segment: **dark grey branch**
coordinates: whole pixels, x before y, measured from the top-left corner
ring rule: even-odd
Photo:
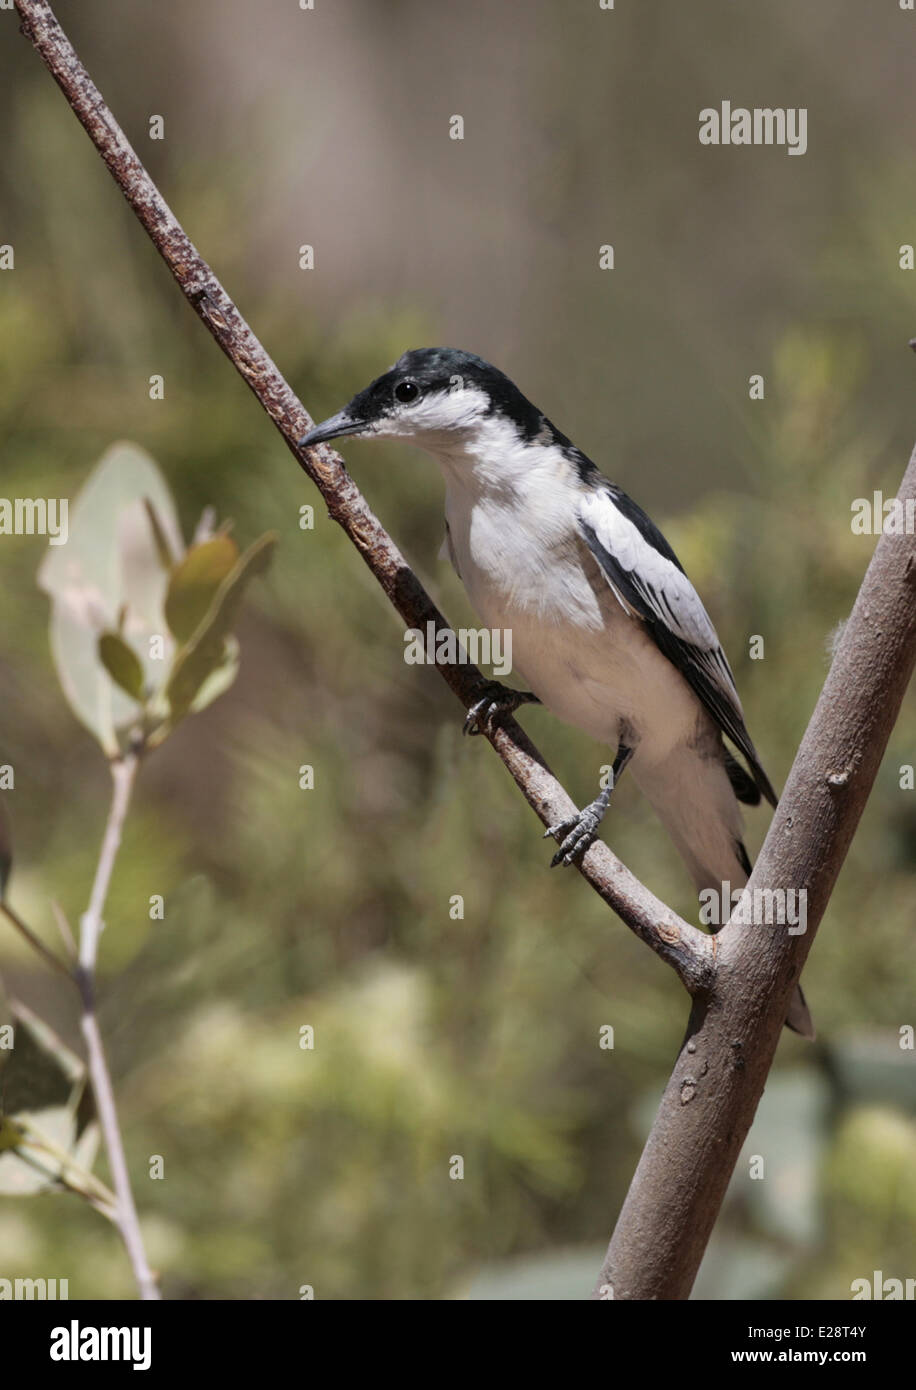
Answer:
[[[673,1299],[688,1297],[736,1161],[754,1116],[779,1039],[790,995],[799,977],[865,805],[916,661],[916,536],[887,533],[880,538],[746,890],[793,888],[807,893],[807,931],[791,936],[785,928],[729,922],[718,936],[718,967],[713,987],[704,999],[695,1001],[687,1035],[622,1210],[599,1278],[599,1297]],[[916,449],[898,492],[901,501],[916,498]]]
[[[764,1085],[791,994],[863,807],[914,662],[913,537],[884,537],[880,543],[749,887],[793,887],[808,890],[808,933],[801,937],[775,936],[731,924],[715,939],[683,921],[648,891],[601,842],[592,846],[579,868],[584,877],[630,928],[675,969],[694,999],[690,1029],[615,1231],[600,1281],[621,1298],[686,1298]],[[335,452],[323,447],[302,455],[294,443],[313,423],[163,200],[61,30],[45,0],[16,0],[23,26],[189,301],[263,406],[401,616],[412,627],[445,626],[444,619],[364,500]],[[545,826],[572,812],[572,803],[517,723],[509,718],[487,736]],[[471,666],[439,666],[440,673],[467,710],[483,693],[482,675]],[[912,462],[901,495],[912,496],[915,478]]]

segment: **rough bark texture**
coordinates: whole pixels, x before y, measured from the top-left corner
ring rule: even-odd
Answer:
[[[792,768],[748,888],[795,888],[807,891],[807,931],[791,936],[785,928],[729,922],[718,936],[716,980],[709,995],[694,1004],[687,1035],[616,1226],[596,1291],[599,1298],[678,1299],[688,1296],[736,1162],[755,1113],[781,1032],[789,998],[799,977],[872,786],[916,661],[916,537],[882,535],[837,648],[825,685]],[[914,450],[899,493],[901,499],[916,497],[916,454]]]
[[[599,1286],[617,1298],[683,1298],[688,1295],[741,1145],[756,1110],[794,987],[871,786],[914,662],[914,537],[882,537],[748,887],[804,887],[808,892],[808,934],[794,937],[769,928],[728,926],[714,938],[683,921],[639,882],[601,842],[594,844],[578,868],[592,887],[635,933],[674,968],[695,1000],[687,1036],[611,1242]],[[356,487],[337,454],[325,446],[302,453],[295,444],[313,422],[160,196],[44,0],[15,0],[27,33],[189,301],[257,397],[402,618],[411,628],[446,622]],[[574,806],[516,721],[509,717],[486,735],[544,825],[569,815]],[[436,667],[467,709],[483,694],[484,681],[475,667]],[[916,465],[911,461],[901,496],[914,496]]]

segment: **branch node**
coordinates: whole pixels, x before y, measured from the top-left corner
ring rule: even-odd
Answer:
[[[686,1105],[693,1099],[696,1092],[696,1078],[690,1075],[683,1079],[681,1087],[680,1099],[682,1105]]]

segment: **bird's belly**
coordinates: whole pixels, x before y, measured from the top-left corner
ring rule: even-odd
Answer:
[[[488,627],[511,632],[511,666],[556,717],[615,747],[622,740],[641,747],[643,757],[660,758],[674,745],[693,736],[701,706],[693,693],[641,625],[626,614],[610,589],[598,597],[583,578],[581,590],[574,582],[558,592],[556,605],[542,602],[535,608],[504,600],[490,587],[484,586],[476,592],[469,584],[469,596]]]
[[[615,747],[624,734],[631,746],[638,742],[640,760],[663,759],[670,748],[694,737],[703,708],[685,680],[661,652],[643,626],[626,613],[582,540],[554,522],[562,507],[530,515],[524,511],[448,507],[451,554],[471,602],[485,626],[511,633],[511,667],[556,717]]]

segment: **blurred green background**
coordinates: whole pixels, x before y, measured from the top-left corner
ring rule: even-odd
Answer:
[[[434,671],[404,665],[401,624],[353,550],[317,504],[315,530],[299,530],[299,506],[317,498],[261,411],[188,308],[9,11],[0,12],[0,242],[15,246],[15,270],[0,274],[2,495],[75,497],[101,453],[119,437],[142,444],[167,473],[188,537],[205,505],[232,519],[242,545],[272,527],[281,537],[273,568],[246,598],[240,679],[210,710],[188,721],[144,767],[106,915],[102,1016],[149,1253],[169,1298],[295,1298],[306,1283],[322,1298],[582,1297],[588,1293],[684,1028],[687,1002],[676,980],[573,875],[550,871],[538,824],[487,747],[460,738],[461,711]],[[60,20],[174,210],[317,420],[332,412],[408,347],[440,343],[474,350],[497,364],[662,524],[710,609],[732,662],[753,735],[774,783],[783,782],[827,670],[831,636],[848,612],[875,541],[850,532],[852,499],[897,488],[913,438],[914,273],[898,268],[899,245],[916,240],[912,153],[915,14],[859,1],[624,5],[353,0],[304,12],[283,2],[57,0]],[[916,760],[916,706],[910,694],[804,976],[821,1039],[813,1048],[787,1035],[697,1286],[702,1297],[848,1297],[853,1278],[916,1274],[916,1075],[897,1031],[916,1022],[912,969],[916,792],[901,790],[899,768]],[[76,920],[87,900],[109,794],[103,757],[65,704],[49,658],[40,537],[0,537],[0,762],[15,766],[15,789],[1,792],[17,849],[10,901],[52,942],[52,897]],[[71,1297],[132,1297],[129,1266],[112,1228],[71,1195],[0,1199],[0,1277],[69,1277]],[[473,620],[458,582],[440,560],[442,484],[423,456],[355,444],[344,451],[361,488],[457,627]],[[697,919],[687,874],[635,788],[623,781],[604,829],[609,844],[663,899]],[[697,112],[721,103],[809,108],[809,151],[700,147]],[[0,968],[8,986],[76,1046],[75,1001],[0,922]],[[534,708],[521,718],[575,798],[587,800],[607,752]],[[748,815],[748,848],[759,848],[769,817]],[[165,895],[165,920],[148,920],[151,893]],[[765,400],[748,399],[750,374],[765,375]],[[164,1156],[165,1180],[146,1178],[151,1154]],[[151,374],[165,376],[165,400],[148,399]],[[452,114],[464,115],[465,140],[447,138]],[[298,789],[302,763],[315,766],[315,789]],[[751,636],[764,636],[765,660],[747,659]],[[765,1179],[749,1178],[749,1155],[765,1157]],[[315,270],[297,267],[304,243],[315,246]],[[604,243],[614,244],[616,269],[598,269]],[[315,1027],[314,1051],[297,1046],[303,1024]],[[165,140],[147,136],[154,114],[165,117]]]

